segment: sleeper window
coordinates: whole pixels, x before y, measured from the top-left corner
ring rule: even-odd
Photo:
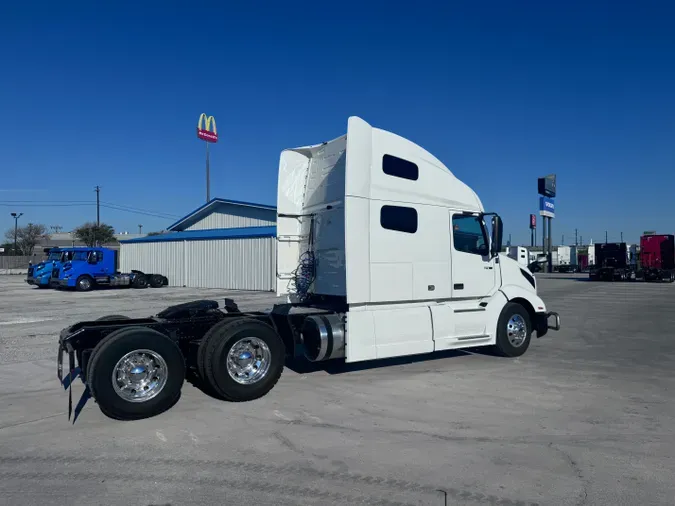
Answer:
[[[418,180],[419,174],[418,166],[414,163],[391,155],[385,154],[383,157],[382,162],[383,172],[388,175],[413,181]]]
[[[414,208],[397,206],[384,205],[381,209],[380,223],[383,228],[396,231],[410,233],[416,233],[418,226],[418,219],[417,212]]]
[[[486,255],[488,251],[485,234],[481,222],[481,218],[477,216],[457,215],[452,218],[454,248],[458,251],[480,255]]]

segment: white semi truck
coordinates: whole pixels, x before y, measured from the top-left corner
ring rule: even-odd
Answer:
[[[533,274],[501,252],[502,222],[497,214],[486,213],[478,196],[433,155],[407,139],[374,127],[356,116],[348,119],[347,134],[328,142],[282,151],[278,174],[277,291],[289,301],[264,312],[240,312],[234,301],[226,299],[221,309],[217,301],[205,300],[173,306],[152,317],[132,319],[119,316],[77,323],[60,332],[59,378],[69,386],[78,372],[103,413],[115,419],[142,419],[169,409],[178,397],[188,368],[192,368],[208,390],[228,401],[247,401],[266,395],[280,379],[286,357],[303,357],[310,361],[339,360],[354,362],[489,345],[506,357],[518,357],[528,349],[533,333],[539,337],[560,327],[559,314],[549,311],[539,295]],[[64,373],[63,356],[68,356],[68,371]]]

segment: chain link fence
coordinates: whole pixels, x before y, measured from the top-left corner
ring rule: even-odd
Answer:
[[[0,255],[0,270],[9,269],[27,269],[29,262],[37,263],[42,260],[42,256],[18,256]]]

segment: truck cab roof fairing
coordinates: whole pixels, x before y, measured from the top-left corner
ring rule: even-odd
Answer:
[[[277,257],[278,295],[295,294],[298,269],[321,267],[314,277],[305,281],[310,284],[316,281],[311,292],[326,295],[345,296],[350,303],[369,301],[370,283],[370,234],[367,225],[372,219],[369,203],[386,202],[448,210],[483,212],[483,206],[474,191],[461,181],[438,159],[416,144],[396,134],[372,127],[359,117],[349,117],[347,134],[324,143],[283,150],[280,157],[277,208]],[[419,176],[413,181],[391,176],[383,171],[383,157],[388,156],[404,159],[417,167]],[[311,249],[318,256],[308,259],[307,253]]]

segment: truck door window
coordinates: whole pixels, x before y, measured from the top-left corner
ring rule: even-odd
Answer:
[[[77,251],[73,253],[72,261],[87,261],[87,253],[82,251]]]
[[[457,215],[452,218],[454,248],[458,251],[484,256],[490,252],[487,246],[486,234],[480,217],[476,216]]]
[[[408,207],[385,205],[381,208],[380,224],[383,228],[396,231],[408,233],[416,233],[418,226],[418,217],[416,209]]]

